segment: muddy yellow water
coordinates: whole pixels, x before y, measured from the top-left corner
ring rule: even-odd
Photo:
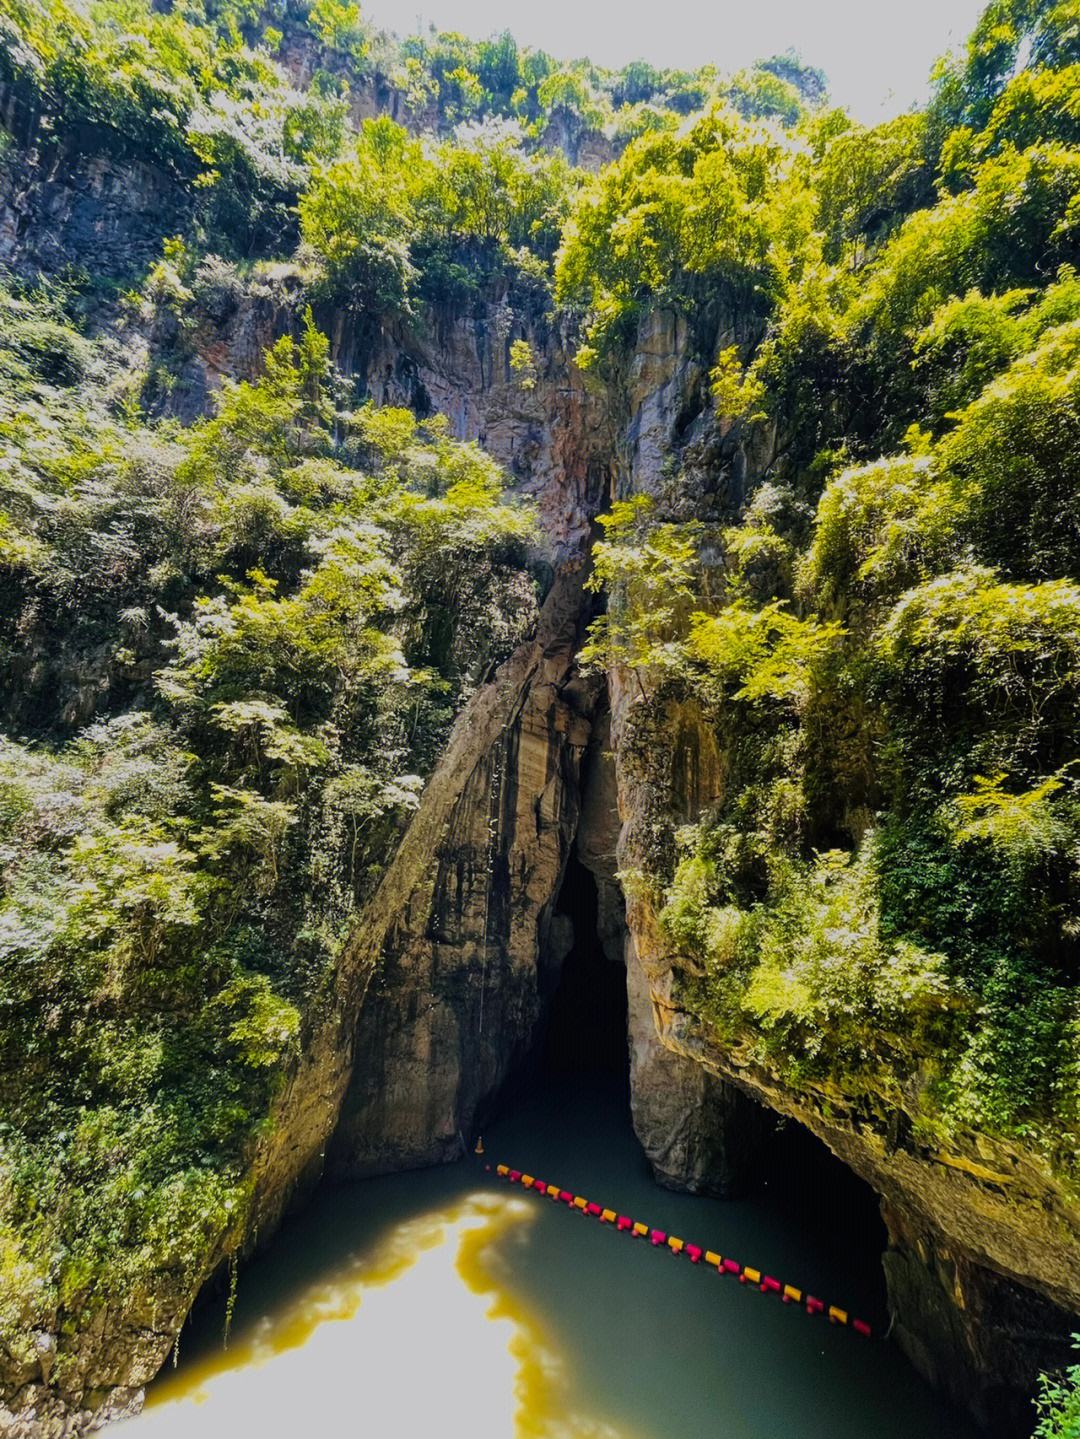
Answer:
[[[393,1439],[429,1435],[506,1439],[801,1439],[930,1439],[967,1433],[955,1416],[917,1380],[890,1343],[867,1341],[543,1199],[506,1187],[472,1163],[323,1190],[305,1212],[284,1226],[270,1250],[240,1272],[227,1346],[224,1341],[226,1299],[205,1308],[181,1337],[178,1360],[152,1388],[145,1414],[124,1428],[134,1439],[360,1436]],[[822,1177],[799,1170],[735,1204],[672,1194],[653,1185],[633,1138],[621,1095],[599,1086],[564,1085],[540,1096],[486,1136],[490,1160],[500,1158],[687,1239],[707,1245],[881,1320],[880,1276],[864,1208],[847,1209],[851,1196],[809,1191]]]

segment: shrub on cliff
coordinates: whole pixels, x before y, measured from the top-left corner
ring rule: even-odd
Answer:
[[[1035,1402],[1039,1415],[1039,1421],[1032,1439],[1075,1439],[1080,1433],[1080,1364],[1071,1366],[1061,1375],[1046,1375],[1042,1378],[1039,1396]],[[1074,1336],[1074,1341],[1080,1347],[1080,1336]]]
[[[4,452],[0,649],[6,696],[34,691],[14,737],[0,741],[0,1058],[4,1103],[0,1177],[0,1337],[16,1353],[41,1325],[89,1325],[102,1306],[201,1281],[208,1263],[238,1241],[251,1192],[247,1164],[361,900],[368,894],[465,694],[534,620],[536,594],[527,569],[531,513],[503,500],[501,471],[473,445],[456,443],[438,418],[421,425],[407,411],[335,408],[343,393],[309,313],[298,340],[283,338],[266,355],[259,380],[225,385],[213,416],[189,426],[146,424],[109,406],[109,353],[67,330],[62,350],[86,354],[86,378],[42,381],[15,351],[0,344],[0,442]],[[50,350],[64,320],[55,308]],[[87,687],[73,699],[70,674]],[[26,299],[6,297],[16,317]]]
[[[557,294],[563,303],[582,307],[588,319],[589,347],[580,358],[586,361],[620,337],[625,338],[645,303],[688,304],[688,276],[701,275],[725,287],[754,309],[778,282],[778,262],[770,221],[770,197],[782,174],[783,150],[772,136],[744,125],[733,112],[715,105],[682,133],[652,132],[635,139],[621,156],[582,189],[567,223],[557,265]]]
[[[531,156],[524,151],[520,129],[498,121],[459,129],[453,141],[427,148],[386,117],[363,123],[351,154],[318,171],[299,202],[303,240],[321,263],[326,291],[357,308],[410,313],[422,280],[427,298],[442,298],[438,281],[443,268],[457,266],[467,287],[474,287],[484,270],[516,263],[515,252],[523,249],[550,260],[575,181],[573,173],[560,156]]]

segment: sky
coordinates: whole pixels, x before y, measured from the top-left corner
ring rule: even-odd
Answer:
[[[623,0],[425,0],[421,6],[404,0],[360,0],[366,18],[399,34],[414,33],[418,20],[480,38],[508,28],[521,43],[544,49],[559,58],[585,57],[615,69],[638,57],[659,66],[693,68],[710,61],[726,72],[794,46],[806,63],[822,67],[830,78],[832,97],[867,123],[883,119],[925,99],[929,69],[938,55],[964,41],[986,0]]]

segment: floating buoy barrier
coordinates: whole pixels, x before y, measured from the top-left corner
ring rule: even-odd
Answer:
[[[808,1315],[826,1315],[830,1324],[848,1327],[863,1337],[872,1338],[872,1327],[862,1319],[850,1318],[848,1310],[825,1302],[752,1266],[744,1266],[737,1261],[674,1236],[591,1201],[502,1164],[494,1169],[498,1177],[550,1198],[614,1228],[618,1233],[627,1233],[636,1238],[648,1238],[653,1248],[667,1248],[674,1255],[684,1254],[694,1265],[704,1264],[722,1274],[736,1275],[741,1285],[755,1286],[761,1293],[778,1295],[783,1303],[803,1305]]]

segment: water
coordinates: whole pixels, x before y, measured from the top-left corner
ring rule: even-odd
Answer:
[[[266,1254],[241,1272],[229,1346],[222,1349],[224,1299],[205,1310],[183,1333],[179,1364],[152,1387],[146,1413],[129,1426],[131,1439],[219,1439],[250,1433],[264,1439],[360,1435],[383,1439],[414,1439],[425,1434],[495,1439],[929,1439],[970,1434],[958,1417],[927,1389],[888,1342],[867,1340],[583,1216],[498,1181],[472,1162],[323,1190],[303,1213],[285,1225]],[[873,1204],[850,1176],[817,1170],[798,1144],[781,1152],[769,1183],[750,1200],[722,1202],[669,1193],[654,1186],[631,1131],[622,1085],[598,1078],[555,1080],[485,1136],[490,1162],[505,1161],[634,1217],[777,1275],[876,1323],[883,1317]]]

